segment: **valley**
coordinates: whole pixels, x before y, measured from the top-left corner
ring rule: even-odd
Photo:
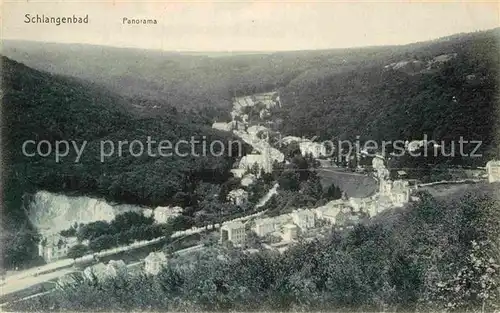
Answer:
[[[23,311],[35,308],[98,309],[105,305],[117,310],[280,310],[344,308],[351,310],[439,310],[454,302],[460,308],[495,307],[498,294],[498,234],[500,163],[496,94],[499,59],[491,56],[498,46],[494,38],[498,29],[401,46],[211,56],[97,46],[6,42],[3,60],[3,149],[8,167],[2,172],[4,216],[1,235],[4,248],[1,304],[3,308]],[[223,154],[209,154],[202,145],[169,156],[136,154],[131,150],[102,157],[102,142],[142,141],[152,139],[186,143],[200,139],[229,145]],[[61,160],[42,154],[26,157],[20,148],[27,141],[87,143],[85,154],[70,150]],[[411,154],[435,148],[434,140],[448,147],[462,135],[483,140],[480,157]],[[360,143],[402,140],[402,155],[376,147],[345,153],[345,146],[325,143],[360,139]],[[467,290],[474,298],[452,292],[455,288]],[[82,58],[66,58],[77,50]],[[457,277],[468,274],[463,284]]]

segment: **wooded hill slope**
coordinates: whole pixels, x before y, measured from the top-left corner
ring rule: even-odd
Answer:
[[[147,136],[158,142],[162,140],[168,140],[174,143],[182,138],[188,140],[193,136],[199,139],[206,135],[207,143],[219,138],[222,142],[228,142],[232,135],[211,129],[209,122],[201,116],[177,112],[173,107],[169,114],[155,119],[151,118],[138,119],[128,113],[125,108],[129,105],[125,99],[89,83],[82,83],[73,79],[37,71],[3,57],[3,117],[4,121],[2,131],[4,156],[11,167],[24,166],[16,171],[32,185],[51,191],[77,191],[104,194],[118,199],[122,197],[128,202],[157,204],[165,201],[186,186],[190,179],[202,179],[220,182],[226,180],[234,158],[223,157],[188,157],[174,156],[167,158],[146,156],[136,157],[130,154],[128,147],[123,148],[123,157],[118,157],[117,153],[101,164],[100,157],[99,144],[101,140],[111,140],[116,144],[121,140],[140,140],[145,147]],[[41,141],[46,140],[54,144],[56,140],[75,140],[80,146],[84,140],[89,142],[79,163],[74,162],[76,155],[71,154],[56,163],[53,154],[47,157],[27,157],[22,155],[22,145],[25,140]],[[129,187],[123,189],[126,181],[130,181]]]
[[[380,143],[383,140],[420,140],[426,135],[431,139],[448,144],[453,140],[458,142],[460,136],[469,141],[474,140],[483,142],[479,152],[488,153],[486,159],[499,155],[498,146],[500,130],[499,74],[499,30],[455,36],[423,44],[398,47],[390,58],[365,63],[351,70],[340,73],[303,73],[281,89],[283,106],[278,115],[282,118],[281,129],[283,133],[301,136],[318,136],[325,141],[335,138],[354,140],[358,134],[362,140],[372,139]],[[469,144],[466,151],[470,151],[474,146]],[[485,160],[477,160],[483,164]],[[464,162],[473,160],[460,160]]]

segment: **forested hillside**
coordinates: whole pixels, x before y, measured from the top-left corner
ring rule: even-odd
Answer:
[[[449,144],[453,140],[458,143],[460,136],[469,141],[474,140],[483,142],[479,152],[487,154],[486,159],[499,154],[498,148],[500,124],[499,85],[499,32],[499,30],[456,36],[423,44],[410,45],[396,48],[393,56],[380,62],[368,62],[344,73],[325,73],[321,76],[305,73],[297,77],[281,90],[283,107],[278,114],[282,119],[282,133],[303,136],[320,136],[322,140],[343,139],[354,139],[358,134],[362,140],[372,139],[380,143],[384,140],[421,140],[426,134],[429,140],[444,141]],[[465,151],[470,152],[476,145],[468,145]],[[485,159],[479,159],[476,164],[484,164]]]
[[[142,275],[127,278],[119,277],[102,284],[85,283],[11,306],[16,311],[48,309],[66,311],[108,310],[113,311],[149,310],[160,311],[284,311],[375,312],[493,312],[499,308],[500,298],[499,230],[500,206],[498,195],[499,184],[484,185],[470,186],[466,192],[455,193],[445,200],[434,198],[425,192],[420,194],[421,201],[403,209],[387,211],[367,225],[359,225],[350,231],[335,231],[327,238],[310,243],[301,243],[283,254],[264,252],[253,254],[244,254],[238,249],[211,248],[195,256],[169,259],[169,266],[155,278]]]

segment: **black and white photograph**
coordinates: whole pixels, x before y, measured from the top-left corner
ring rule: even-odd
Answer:
[[[0,170],[0,311],[11,312],[433,312],[500,313],[500,4],[496,1],[243,1],[7,0],[2,3]]]

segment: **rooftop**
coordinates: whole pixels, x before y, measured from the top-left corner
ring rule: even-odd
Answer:
[[[244,224],[242,222],[238,221],[234,222],[228,222],[223,224],[222,227],[222,228],[227,229],[233,229],[240,228],[244,227]]]

